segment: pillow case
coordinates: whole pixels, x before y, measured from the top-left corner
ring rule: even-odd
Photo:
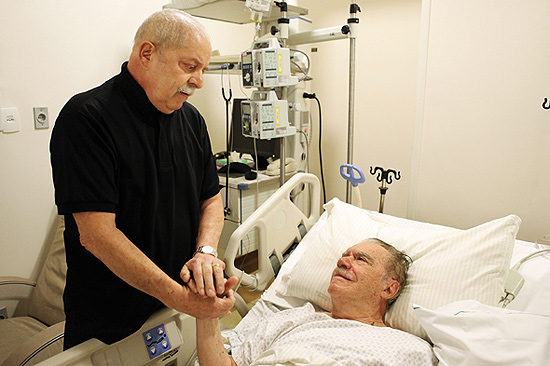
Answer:
[[[440,366],[482,365],[486,366],[527,365],[541,365],[548,364],[550,357],[550,316],[528,313],[484,305],[474,300],[467,300],[448,304],[436,310],[431,310],[421,307],[415,307],[415,313],[434,344],[434,352],[438,358]]]
[[[409,272],[409,283],[386,314],[386,323],[392,327],[406,331],[428,340],[427,336],[413,313],[413,303],[433,309],[454,301],[473,299],[489,305],[496,305],[500,298],[516,235],[521,221],[515,214],[495,220],[468,230],[461,230],[426,224],[417,226],[414,221],[402,219],[390,221],[387,216],[368,211],[342,202],[335,198],[325,205],[328,216],[326,222],[319,231],[317,239],[308,246],[306,250],[290,271],[282,275],[277,291],[281,295],[303,298],[327,310],[331,310],[331,302],[327,290],[336,261],[347,248],[367,238],[376,237],[407,253],[414,260]]]

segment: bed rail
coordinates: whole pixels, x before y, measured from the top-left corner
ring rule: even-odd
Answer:
[[[320,186],[318,178],[314,174],[304,173],[297,173],[291,178],[269,198],[247,219],[234,231],[229,240],[224,257],[226,267],[225,271],[228,276],[237,276],[240,280],[240,284],[254,291],[263,291],[271,279],[275,277],[277,265],[273,262],[284,263],[283,256],[293,244],[300,242],[304,235],[319,218],[320,206]],[[242,242],[250,233],[256,231],[258,242],[258,271],[253,274],[247,273],[235,266],[235,259]],[[304,202],[303,212],[294,201],[296,195],[306,195]]]

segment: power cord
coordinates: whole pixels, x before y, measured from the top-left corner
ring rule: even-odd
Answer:
[[[226,200],[224,210],[224,216],[229,216],[231,212],[229,205],[228,192],[229,194],[229,171],[231,166],[230,163],[230,146],[232,143],[231,122],[229,116],[231,107],[230,103],[232,99],[232,95],[231,80],[229,70],[229,65],[227,65],[227,75],[229,87],[229,92],[227,96],[225,92],[224,81],[224,73],[222,67],[221,78],[221,90],[223,98],[225,102],[226,110],[226,153],[227,155],[226,160],[227,168],[225,176],[226,188]]]
[[[505,282],[504,287],[504,294],[499,302],[502,303],[503,308],[507,306],[510,302],[514,300],[524,284],[525,280],[519,272],[519,268],[527,261],[531,259],[536,256],[544,254],[550,252],[550,248],[548,249],[542,249],[535,252],[531,253],[518,261],[513,267],[509,269]]]
[[[326,192],[324,176],[324,171],[322,157],[322,110],[321,105],[319,100],[314,93],[309,93],[303,92],[303,98],[310,99],[314,99],[317,101],[319,113],[319,151],[320,171],[322,184],[323,196],[323,203],[326,203]]]

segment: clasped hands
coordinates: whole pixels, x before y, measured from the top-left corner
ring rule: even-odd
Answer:
[[[183,267],[180,273],[180,277],[195,297],[200,297],[205,303],[213,302],[213,306],[219,309],[219,307],[226,308],[227,314],[232,307],[235,301],[232,288],[238,283],[238,278],[233,276],[226,280],[224,276],[225,263],[212,255],[203,253],[196,253]],[[211,316],[202,316],[206,318]]]

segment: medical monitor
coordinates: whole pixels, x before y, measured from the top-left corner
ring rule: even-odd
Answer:
[[[231,130],[230,141],[231,150],[241,153],[249,153],[258,163],[257,170],[266,170],[268,163],[267,159],[271,157],[271,158],[275,159],[279,157],[280,142],[278,138],[276,138],[269,140],[261,140],[243,136],[242,129],[241,102],[247,99],[233,99],[233,104]],[[255,147],[259,158],[256,157]]]

